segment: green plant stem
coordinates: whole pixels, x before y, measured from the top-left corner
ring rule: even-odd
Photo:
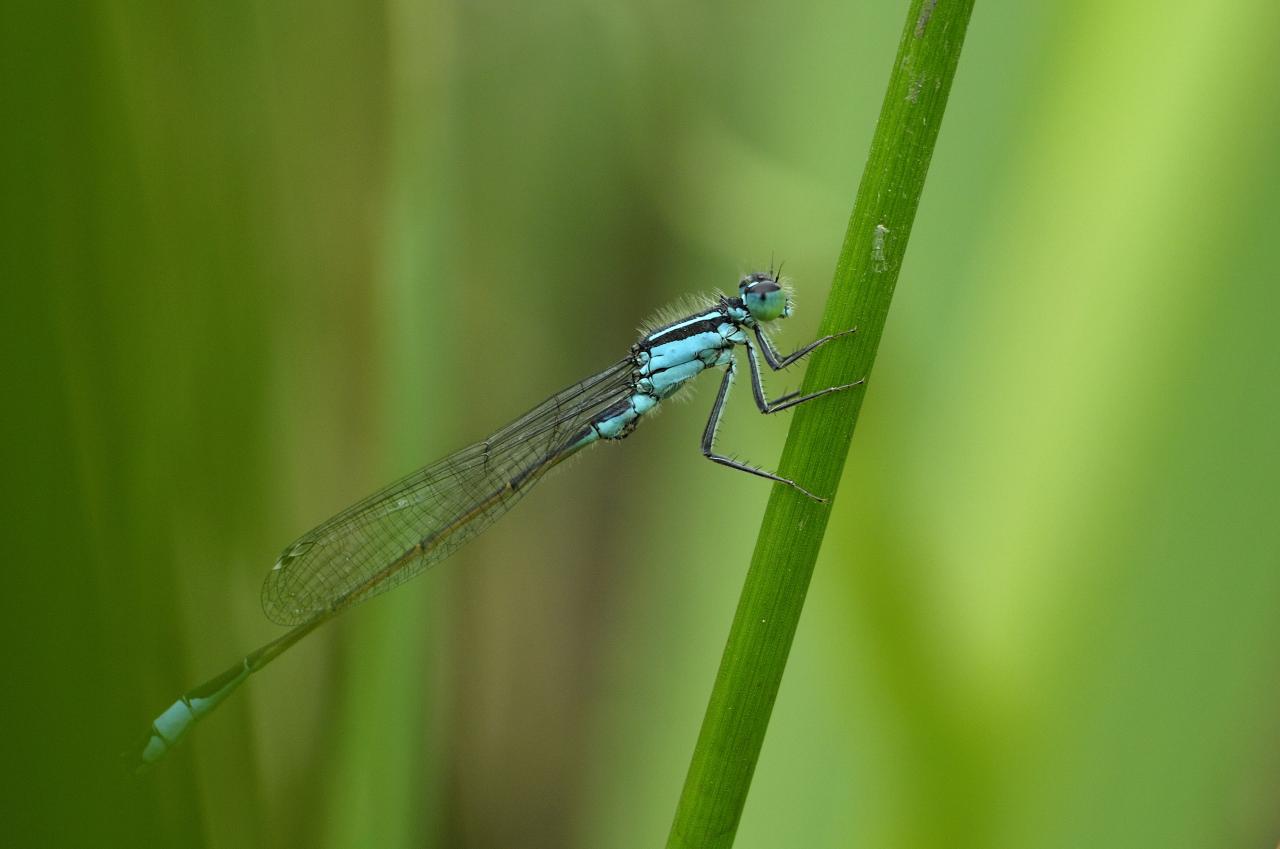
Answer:
[[[802,389],[809,392],[870,376],[972,10],[974,0],[912,0],[822,321],[823,334],[858,327],[856,336],[816,351]],[[813,502],[790,488],[774,485],[668,840],[669,849],[732,846],[830,513],[830,506]],[[836,492],[867,385],[797,409],[780,463],[781,474],[825,495]]]

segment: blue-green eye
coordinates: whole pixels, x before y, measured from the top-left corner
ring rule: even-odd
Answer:
[[[789,314],[786,293],[776,281],[765,275],[752,275],[744,279],[740,284],[741,297],[745,307],[757,322],[768,322]]]

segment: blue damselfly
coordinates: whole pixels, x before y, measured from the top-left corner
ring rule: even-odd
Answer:
[[[510,509],[541,477],[565,459],[597,441],[625,439],[643,418],[707,368],[725,369],[701,442],[702,454],[714,462],[792,487],[811,499],[823,500],[793,481],[714,452],[716,432],[737,367],[735,348],[745,348],[755,402],[762,413],[775,413],[828,394],[860,385],[863,380],[802,395],[796,392],[768,401],[762,380],[760,355],[773,371],[786,368],[825,343],[855,330],[823,337],[786,356],[779,355],[764,332],[766,327],[792,313],[791,297],[773,273],[755,273],[742,278],[737,297],[704,298],[690,313],[645,332],[625,357],[596,374],[557,393],[504,428],[380,490],[318,526],[285,548],[263,583],[262,604],[269,619],[293,629],[247,655],[222,674],[182,695],[154,721],[138,758],[138,768],[148,768],[165,755],[193,726],[247,679],[310,632],[344,610],[400,584],[448,556]]]

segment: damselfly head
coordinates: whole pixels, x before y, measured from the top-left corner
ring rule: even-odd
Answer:
[[[793,310],[788,292],[771,273],[757,272],[744,276],[739,285],[740,297],[745,307],[756,321],[762,323],[788,317]]]

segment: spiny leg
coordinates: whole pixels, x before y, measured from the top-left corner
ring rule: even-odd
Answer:
[[[766,399],[760,367],[753,346],[748,342],[744,344],[747,349],[752,379],[753,393],[757,406],[763,414],[769,414],[785,410],[810,400],[832,393],[845,390],[865,383],[865,377],[852,383],[827,388],[802,396],[797,392],[790,393],[772,401]]]
[[[716,434],[735,371],[736,361],[730,360],[727,366],[702,438],[701,449],[704,456],[714,462],[770,480],[791,486],[806,496],[820,503],[825,503],[826,499],[813,494],[793,481],[722,455],[717,454],[713,451]]]
[[[755,334],[765,358],[771,368],[776,371],[786,368],[828,342],[844,336],[856,333],[857,327],[842,332],[822,337],[804,346],[791,354],[784,357],[780,356],[764,334],[760,326],[756,325],[754,329]]]

